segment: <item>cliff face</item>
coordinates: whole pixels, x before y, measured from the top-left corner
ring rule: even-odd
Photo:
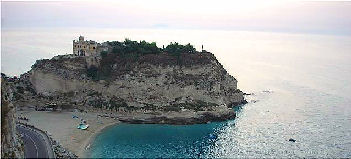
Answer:
[[[166,53],[160,54],[151,54],[132,58],[117,56],[109,56],[101,58],[91,57],[81,57],[69,58],[65,56],[49,60],[41,60],[36,62],[26,76],[37,93],[44,96],[49,96],[55,99],[59,102],[63,101],[88,108],[103,108],[116,111],[132,111],[136,110],[153,111],[171,111],[178,112],[186,110],[199,111],[213,111],[216,109],[226,109],[244,102],[243,93],[237,89],[237,80],[226,72],[222,65],[218,62],[213,54],[209,53],[183,54],[179,56],[173,56]]]
[[[15,114],[15,108],[12,102],[13,93],[10,84],[5,80],[7,79],[2,78],[1,81],[1,157],[4,158],[23,158],[24,156],[24,148],[22,144],[22,141],[17,133],[14,114]]]

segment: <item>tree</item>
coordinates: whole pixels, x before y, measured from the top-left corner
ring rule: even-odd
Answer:
[[[106,51],[101,51],[100,54],[103,58],[106,57],[108,52]]]
[[[188,44],[184,46],[185,45],[181,45],[176,42],[172,43],[172,41],[165,49],[165,51],[172,54],[177,55],[181,53],[195,53],[196,51],[196,50],[189,42]]]

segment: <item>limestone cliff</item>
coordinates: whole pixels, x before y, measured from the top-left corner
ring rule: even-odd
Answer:
[[[10,85],[7,80],[2,73],[1,84],[1,158],[23,158],[24,156],[24,148],[22,142],[22,141],[17,133],[16,128],[15,120],[16,120],[14,116],[15,112],[15,108],[13,104],[12,103],[13,92]]]
[[[122,112],[135,112],[152,113],[158,112],[163,115],[156,115],[145,119],[132,121],[129,119],[123,119],[126,121],[135,122],[152,123],[156,121],[168,123],[174,123],[184,116],[185,112],[191,112],[190,118],[194,119],[194,123],[230,119],[236,117],[231,107],[245,102],[242,92],[237,87],[237,80],[232,76],[228,74],[212,53],[206,52],[186,54],[174,56],[167,53],[151,54],[135,57],[112,56],[98,57],[78,57],[62,56],[56,57],[50,60],[39,60],[33,65],[31,70],[22,77],[22,81],[30,81],[29,85],[34,88],[36,96],[42,97],[43,101],[53,101],[62,106],[73,105],[80,108],[89,109],[101,109]],[[166,112],[171,114],[165,115]]]

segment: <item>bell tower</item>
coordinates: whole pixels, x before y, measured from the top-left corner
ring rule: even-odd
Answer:
[[[83,36],[79,36],[79,41],[84,41],[84,37]]]

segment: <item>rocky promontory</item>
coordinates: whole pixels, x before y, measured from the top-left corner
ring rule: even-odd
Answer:
[[[63,55],[48,59],[39,60],[33,65],[31,70],[21,76],[17,85],[17,105],[33,105],[40,109],[48,107],[48,103],[55,109],[77,109],[85,111],[103,111],[117,114],[120,121],[132,123],[150,123],[183,124],[205,123],[213,121],[221,121],[236,118],[232,107],[244,103],[243,93],[237,87],[237,80],[227,72],[212,53],[205,51],[198,52],[189,45],[184,46],[176,44],[176,46],[168,46],[164,49],[144,47],[143,43],[136,42],[128,48],[129,43],[107,42],[108,51],[103,51],[95,56],[85,56]]]

